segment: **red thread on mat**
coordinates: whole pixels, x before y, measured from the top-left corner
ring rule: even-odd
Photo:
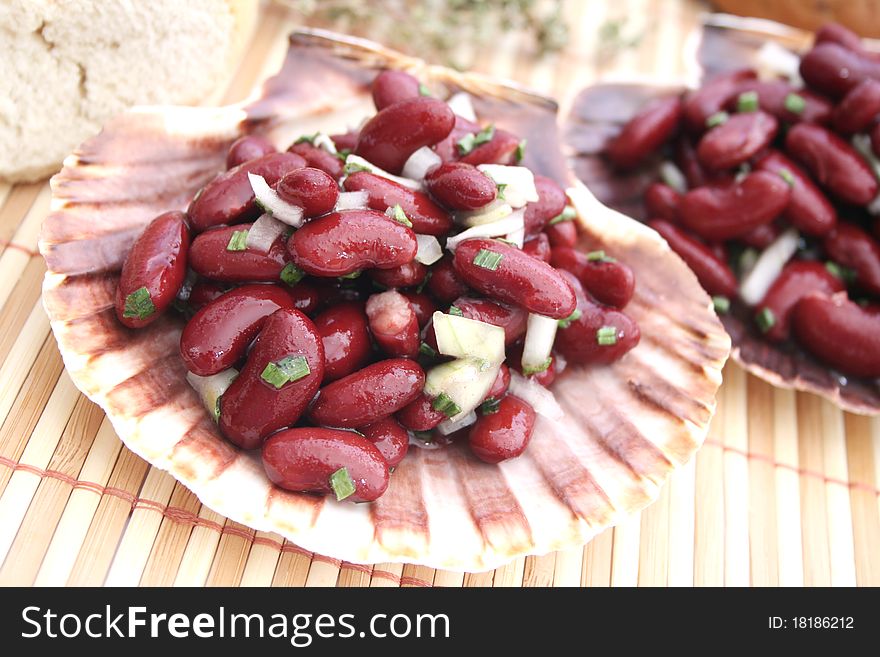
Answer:
[[[27,247],[23,246],[11,241],[5,240],[0,239],[0,247],[5,248],[9,248],[23,253],[31,257],[39,256],[39,253]]]

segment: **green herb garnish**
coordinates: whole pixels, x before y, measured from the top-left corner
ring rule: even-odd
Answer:
[[[790,187],[794,187],[796,182],[794,177],[790,170],[786,168],[782,168],[778,172],[780,176]]]
[[[523,366],[523,374],[526,376],[530,376],[541,373],[545,371],[549,368],[552,363],[552,357],[548,357],[544,362],[538,365],[534,366]]]
[[[713,305],[716,313],[721,314],[725,314],[729,312],[730,306],[730,300],[725,296],[720,295],[712,296]]]
[[[421,342],[419,349],[419,353],[424,356],[428,358],[433,359],[437,357],[437,351],[432,348],[427,342]]]
[[[248,235],[248,230],[244,230],[240,231],[234,231],[228,242],[226,249],[228,251],[243,251],[247,248],[246,244]]]
[[[503,258],[503,254],[497,253],[487,249],[480,249],[480,250],[473,259],[473,265],[493,271],[497,270],[498,267]]]
[[[582,316],[582,312],[578,309],[575,309],[569,316],[563,319],[558,320],[558,328],[563,329],[568,329],[572,322],[576,321]]]
[[[527,145],[527,139],[522,139],[518,144],[516,149],[514,153],[514,160],[517,165],[524,159]]]
[[[706,121],[706,127],[710,128],[716,127],[725,124],[729,118],[729,114],[725,111],[720,111],[708,117]]]
[[[432,95],[430,89],[423,83],[419,83],[419,95],[425,97],[429,97]]]
[[[758,326],[762,333],[766,333],[775,325],[776,321],[774,313],[768,308],[764,306],[757,314],[755,319]]]
[[[156,310],[151,298],[150,294],[146,287],[142,287],[126,296],[123,314],[124,318],[135,318],[141,320],[145,319],[153,314]]]
[[[261,374],[261,378],[268,383],[278,389],[282,388],[286,383],[299,380],[310,374],[310,369],[306,358],[302,356],[289,356],[278,361],[268,363]]]
[[[462,412],[461,409],[445,392],[441,392],[432,402],[432,408],[444,414],[448,417],[452,417]]]
[[[357,270],[345,275],[339,276],[338,279],[342,281],[348,280],[352,280],[356,279],[361,276],[363,270]]]
[[[497,186],[497,200],[505,200],[505,196],[504,194],[505,190],[508,185],[507,183],[499,183],[495,186]]]
[[[412,228],[413,224],[408,218],[400,204],[396,204],[391,210],[390,215],[391,218],[407,227]]]
[[[306,276],[305,272],[292,263],[288,263],[282,270],[280,274],[280,279],[289,286],[294,286]]]
[[[591,262],[616,262],[616,259],[610,256],[607,256],[604,250],[596,250],[598,251],[593,251],[586,254],[587,260]]]
[[[616,344],[618,339],[617,334],[617,329],[612,326],[603,326],[597,330],[596,334],[597,344],[604,346],[608,346]]]
[[[448,309],[447,314],[457,316],[463,316],[463,311],[459,308],[458,307],[453,305]]]
[[[315,141],[320,134],[320,132],[317,132],[311,135],[303,135],[298,138],[295,142],[295,144],[306,143],[310,143],[308,144],[314,145]]]
[[[491,124],[479,132],[466,135],[457,142],[457,145],[460,155],[466,155],[473,151],[478,146],[491,141],[494,136],[495,129],[494,124]]]
[[[827,261],[825,264],[826,270],[833,275],[847,284],[855,283],[856,277],[856,273],[853,269],[839,265],[838,263],[831,261]]]
[[[500,400],[491,397],[482,402],[483,403],[479,406],[479,410],[482,415],[489,415],[498,412],[500,405]]]
[[[336,496],[337,501],[342,501],[355,493],[356,489],[355,485],[346,467],[342,467],[330,475],[330,486]]]
[[[757,91],[748,91],[740,94],[737,100],[737,108],[738,112],[753,112],[759,110],[759,99]]]
[[[800,115],[806,109],[806,102],[803,97],[795,93],[789,93],[784,100],[784,108],[790,112]]]
[[[561,222],[573,220],[577,217],[577,213],[575,209],[570,206],[566,206],[564,210],[558,215],[552,218],[548,223],[548,225],[555,225]]]
[[[347,162],[344,168],[344,175],[350,175],[357,172],[370,172],[373,170],[369,167],[356,162]]]

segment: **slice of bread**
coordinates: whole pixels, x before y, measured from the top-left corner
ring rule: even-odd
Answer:
[[[0,81],[0,178],[11,182],[39,180],[59,169],[62,159],[86,138],[98,132],[105,119],[135,104],[197,104],[213,93],[231,74],[256,20],[257,0],[6,0],[0,3],[0,49],[5,60]]]

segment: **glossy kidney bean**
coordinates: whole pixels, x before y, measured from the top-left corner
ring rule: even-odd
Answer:
[[[418,80],[408,73],[398,70],[384,70],[374,78],[371,88],[372,96],[376,109],[380,111],[397,102],[420,96],[420,85]]]
[[[367,502],[379,498],[387,488],[389,480],[388,466],[380,450],[368,439],[350,431],[310,427],[287,429],[270,437],[262,447],[262,461],[268,477],[275,485],[288,490],[306,492],[332,493],[331,475],[345,467],[356,491],[346,499],[353,502]]]
[[[424,387],[425,375],[420,366],[410,359],[397,358],[380,361],[325,386],[310,409],[309,416],[316,424],[338,427],[353,428],[365,426],[396,412],[418,397]]]
[[[567,203],[567,197],[563,188],[553,180],[541,175],[534,175],[535,185],[539,200],[535,202],[529,203],[525,206],[524,220],[526,236],[540,234],[550,220],[562,213]]]
[[[288,243],[288,249],[296,265],[307,273],[315,276],[330,277],[344,276],[360,270],[373,268],[388,269],[395,268],[412,261],[416,254],[418,246],[414,231],[374,210],[350,210],[329,214],[309,222],[293,234]]]
[[[256,218],[260,213],[254,199],[254,193],[248,177],[249,173],[263,176],[267,183],[271,186],[278,182],[287,172],[306,166],[305,160],[295,153],[271,153],[262,157],[248,161],[216,177],[203,188],[194,198],[187,211],[192,228],[198,232],[223,224],[232,224]]]
[[[816,32],[814,38],[814,43],[830,42],[837,43],[847,48],[856,52],[862,51],[863,47],[859,36],[848,28],[838,23],[830,22],[822,25]]]
[[[356,147],[359,136],[359,132],[356,130],[349,130],[348,132],[339,134],[330,135],[330,137],[336,147],[339,151],[345,150],[353,152]]]
[[[682,199],[680,206],[680,218],[683,225],[705,239],[712,241],[732,239],[746,234],[758,226],[769,222],[779,216],[786,207],[790,197],[790,187],[780,176],[764,171],[758,171],[750,174],[734,185],[724,188],[705,186],[688,192]]]
[[[649,226],[658,232],[667,242],[672,250],[678,254],[695,274],[703,288],[712,295],[721,295],[730,298],[736,296],[738,288],[737,280],[734,274],[724,260],[715,255],[707,246],[690,236],[686,232],[672,224],[661,220],[653,220],[648,222]]]
[[[373,164],[394,174],[399,174],[406,160],[419,148],[436,144],[442,140],[452,131],[455,121],[454,113],[445,102],[431,97],[418,97],[399,101],[381,110],[361,128],[355,152]]]
[[[570,323],[567,328],[560,328],[557,332],[555,347],[569,362],[574,364],[609,363],[617,360],[637,345],[640,339],[640,332],[637,323],[621,311],[595,304],[588,300],[579,300],[578,307],[582,315]],[[616,341],[612,344],[600,344],[598,332],[603,329],[613,328]]]
[[[507,395],[500,401],[497,412],[487,415],[478,415],[477,420],[470,429],[468,438],[471,451],[481,460],[487,463],[494,464],[519,456],[527,447],[533,433],[536,416],[534,409],[527,403],[511,395]]]
[[[431,196],[443,206],[451,210],[470,211],[480,209],[495,200],[497,193],[497,187],[494,181],[473,166],[462,162],[447,162],[431,168],[426,174],[424,180],[425,185]]]
[[[442,412],[438,411],[433,408],[433,399],[421,392],[418,397],[399,410],[395,415],[398,422],[409,430],[416,431],[428,431],[434,428],[448,417]]]
[[[479,321],[503,328],[505,333],[505,344],[509,345],[521,338],[525,333],[529,314],[521,307],[497,302],[489,299],[482,299],[462,296],[456,299],[452,305],[459,309],[465,318]]]
[[[402,288],[418,286],[426,279],[429,269],[424,265],[414,260],[413,261],[392,269],[378,269],[370,270],[369,275],[372,280],[381,285],[387,288]]]
[[[829,297],[821,294],[812,294],[805,297],[796,304],[791,317],[791,329],[797,341],[816,357],[847,375],[872,378],[880,377],[880,311],[877,307],[865,308],[848,300],[844,292]]]
[[[500,399],[507,393],[511,378],[510,371],[507,364],[502,363],[497,374],[492,386],[484,399]]]
[[[513,165],[517,164],[516,154],[521,140],[515,135],[505,130],[496,128],[490,141],[477,146],[471,151],[465,155],[460,157],[460,161],[475,166],[482,164],[492,164]]]
[[[823,42],[816,45],[801,58],[800,74],[810,87],[835,98],[840,98],[864,80],[869,78],[880,79],[880,61],[866,56],[833,42]]]
[[[774,223],[760,225],[738,238],[744,245],[760,250],[765,249],[781,234],[782,230],[778,224]]]
[[[306,218],[316,217],[332,211],[336,204],[339,194],[339,188],[334,178],[319,168],[305,167],[288,173],[276,184],[276,191],[281,199],[302,208]]]
[[[872,150],[876,156],[880,157],[880,121],[871,128],[869,133],[871,141]]]
[[[586,254],[571,248],[560,247],[552,250],[550,263],[553,267],[571,272],[578,278],[587,292],[600,303],[618,308],[624,308],[631,299],[634,291],[635,279],[632,270],[626,265],[618,261],[604,258],[592,259]]]
[[[522,248],[523,252],[545,262],[550,262],[551,250],[549,239],[546,233],[541,232],[525,241]]]
[[[787,123],[796,123],[801,122],[825,124],[830,121],[833,107],[832,103],[824,97],[803,88],[799,88],[783,80],[749,80],[739,85],[735,94],[728,101],[727,108],[732,111],[737,111],[739,96],[744,93],[751,92],[757,94],[760,109]],[[787,99],[790,94],[796,94],[803,102],[803,108],[796,112],[789,109]]]
[[[371,295],[366,304],[366,311],[369,321],[370,330],[380,349],[389,357],[415,358],[418,354],[420,345],[419,324],[414,310],[408,300],[396,291],[388,291]]]
[[[562,221],[551,226],[547,226],[544,231],[552,248],[569,247],[573,247],[577,241],[577,231],[576,222],[571,219],[566,221]]]
[[[769,289],[764,298],[757,306],[759,312],[769,309],[774,319],[772,326],[763,333],[764,337],[775,342],[789,338],[791,312],[799,300],[814,292],[829,295],[843,290],[844,286],[840,279],[830,274],[823,264],[815,261],[794,261],[788,263]]]
[[[606,146],[606,152],[610,160],[620,169],[631,169],[636,167],[673,137],[678,130],[682,115],[682,101],[676,96],[655,100],[642,109],[624,125],[619,134],[610,140]]]
[[[390,469],[400,464],[408,452],[409,444],[409,433],[394,417],[389,417],[371,424],[361,429],[365,438],[375,445],[385,460]]]
[[[226,165],[227,169],[231,169],[244,163],[278,151],[266,138],[259,135],[246,135],[235,140],[230,147],[227,153]]]
[[[234,282],[279,282],[281,272],[289,261],[283,239],[279,237],[272,245],[268,253],[264,254],[251,249],[229,251],[227,248],[230,240],[237,231],[247,230],[254,224],[240,224],[209,230],[197,236],[193,241],[190,253],[190,266],[198,274],[217,281]]]
[[[268,435],[281,428],[295,424],[319,388],[324,374],[324,352],[320,336],[311,320],[297,310],[281,308],[267,318],[249,353],[244,368],[221,397],[219,425],[222,433],[232,442],[245,449],[257,448]],[[278,388],[263,379],[262,375],[267,366],[290,356],[303,356],[310,372],[296,381],[291,381]]]
[[[762,111],[755,111],[732,115],[726,122],[707,131],[702,137],[697,147],[697,155],[702,165],[710,169],[719,170],[733,168],[744,162],[769,145],[776,136],[778,129],[778,121],[771,115]]]
[[[353,302],[360,303],[365,302],[369,293],[364,291],[359,285],[351,285],[351,281],[341,281],[337,279],[315,278],[310,281],[318,291],[319,301],[319,307],[323,309],[330,307],[337,304]],[[361,279],[358,279],[352,282],[356,283]]]
[[[369,208],[384,213],[387,208],[399,205],[413,225],[413,230],[418,233],[440,237],[446,235],[453,227],[452,217],[424,193],[412,190],[385,178],[366,172],[356,172],[345,178],[344,185],[345,191],[367,191]]]
[[[205,306],[192,317],[183,330],[180,341],[180,354],[188,370],[199,376],[210,376],[235,365],[245,354],[247,348],[262,328],[267,318],[280,308],[293,309],[294,304],[289,292],[279,285],[250,284],[233,289]]]
[[[318,307],[320,303],[320,293],[316,286],[302,280],[294,286],[289,288],[289,292],[294,301],[294,307],[307,315],[311,315]]]
[[[799,124],[788,131],[785,144],[787,152],[805,165],[821,185],[833,195],[846,202],[858,205],[866,205],[874,199],[878,191],[877,181],[870,168],[853,147],[832,132],[819,126],[804,124]]]
[[[755,168],[762,171],[766,171],[785,177],[791,189],[789,201],[783,213],[783,217],[799,230],[808,235],[820,236],[831,230],[837,223],[837,211],[825,195],[815,184],[803,169],[779,151],[774,150],[757,160]]]
[[[709,177],[698,160],[694,146],[685,135],[675,141],[674,160],[679,169],[683,172],[687,181],[688,188],[692,189],[706,185],[708,183]]]
[[[453,129],[448,136],[436,144],[432,147],[443,162],[457,161],[460,156],[458,141],[469,134],[474,134],[480,131],[481,127],[476,123],[455,114],[455,123]]]
[[[188,301],[189,306],[192,310],[197,311],[223,294],[229,289],[226,286],[220,283],[204,280],[199,280],[192,287]]]
[[[456,272],[470,287],[499,300],[515,304],[535,313],[558,319],[568,317],[576,308],[576,299],[572,289],[553,267],[524,253],[520,249],[500,241],[487,239],[472,239],[461,242],[457,247],[453,261]],[[473,262],[482,250],[501,257],[494,269],[484,268]]]
[[[436,305],[429,295],[423,292],[409,292],[405,291],[401,293],[410,303],[415,313],[420,328],[424,328],[430,320],[433,314],[437,309]]]
[[[842,222],[830,233],[825,238],[823,244],[829,256],[837,263],[855,271],[858,286],[868,292],[875,294],[880,294],[880,246],[872,236],[854,224],[847,222]]]
[[[835,108],[833,114],[833,124],[836,131],[841,134],[848,135],[863,131],[871,127],[880,112],[880,81],[873,79],[866,79],[851,89]]]
[[[308,166],[323,171],[329,175],[335,180],[339,180],[343,176],[344,164],[343,160],[323,148],[317,147],[306,141],[303,141],[293,144],[288,148],[288,152],[294,153],[302,157]]]
[[[468,286],[457,274],[453,265],[453,260],[451,254],[446,254],[442,259],[432,266],[431,273],[427,286],[432,295],[442,303],[451,303],[458,297],[468,292]]]
[[[722,110],[729,99],[738,92],[740,85],[747,81],[756,79],[757,73],[750,69],[743,69],[717,75],[699,88],[686,95],[682,102],[682,112],[684,121],[689,131],[700,134],[707,129],[707,120],[714,114]]]
[[[332,306],[316,316],[314,320],[315,327],[321,337],[325,356],[324,383],[328,383],[356,372],[368,363],[372,355],[372,345],[368,325],[368,320],[362,303],[344,302]]]
[[[668,185],[663,183],[655,182],[648,186],[644,194],[644,201],[648,218],[654,218],[661,219],[672,222],[677,222],[678,216],[679,206],[682,194]]]
[[[115,309],[119,321],[131,328],[140,328],[156,320],[173,302],[186,276],[190,239],[185,215],[181,212],[167,212],[153,219],[135,241],[124,262],[115,297]]]

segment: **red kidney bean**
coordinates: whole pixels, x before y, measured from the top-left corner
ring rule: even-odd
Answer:
[[[727,107],[732,111],[737,110],[739,96],[746,92],[753,92],[757,94],[760,109],[787,123],[796,123],[801,122],[825,124],[830,121],[833,107],[832,103],[825,98],[806,89],[798,88],[783,80],[751,80],[741,84],[727,103]],[[803,109],[798,112],[791,111],[786,105],[786,99],[791,94],[795,94],[803,100]]]
[[[355,491],[347,500],[355,502],[368,502],[379,498],[387,488],[389,480],[388,465],[378,448],[366,438],[349,431],[309,427],[291,429],[279,432],[266,441],[262,449],[262,461],[268,477],[276,485],[287,490],[308,492],[333,493],[330,477],[341,468],[345,467],[355,487]]]
[[[196,273],[211,279],[228,282],[279,282],[281,272],[289,261],[283,239],[279,238],[272,245],[268,253],[264,254],[251,249],[230,252],[227,248],[234,232],[247,230],[254,224],[238,224],[238,225],[216,228],[198,235],[193,242],[190,251],[190,266]]]
[[[437,309],[436,305],[429,295],[423,292],[407,292],[400,292],[410,303],[415,313],[420,328],[424,328],[430,320],[433,314]]]
[[[576,308],[576,300],[572,289],[553,267],[524,253],[520,249],[500,241],[488,239],[472,239],[461,242],[457,247],[453,261],[456,272],[468,285],[486,295],[521,306],[529,311],[557,319],[567,318]],[[474,264],[474,260],[481,251],[487,251],[502,256],[494,270]]]
[[[713,241],[732,239],[746,234],[758,226],[773,221],[786,207],[790,197],[790,187],[780,176],[759,170],[748,175],[739,182],[727,188],[704,187],[689,191],[682,199],[680,206],[680,218],[683,225],[705,239]]]
[[[339,189],[335,179],[319,168],[305,167],[288,173],[276,184],[276,191],[281,199],[299,207],[303,208],[304,216],[308,218],[319,216],[332,211],[336,204],[339,194]]]
[[[385,460],[390,469],[400,464],[408,451],[409,445],[409,435],[407,430],[391,416],[360,429],[366,439],[375,445]]]
[[[786,149],[790,155],[804,164],[823,187],[843,201],[859,205],[867,205],[876,197],[878,190],[877,181],[869,166],[849,144],[832,132],[819,126],[800,124],[790,129],[786,138]]]
[[[307,166],[324,171],[335,180],[339,180],[343,176],[344,163],[340,158],[324,149],[313,145],[307,141],[302,141],[291,145],[288,149],[288,152],[294,153],[302,157],[305,161]]]
[[[722,74],[713,78],[699,88],[687,94],[682,102],[682,112],[684,121],[689,130],[695,133],[703,133],[707,128],[707,122],[708,118],[720,111],[731,97],[738,92],[739,86],[748,81],[756,79],[757,75],[755,71],[748,69],[743,69]]]
[[[192,310],[197,311],[223,294],[229,289],[223,284],[205,280],[202,280],[195,283],[192,288],[188,301],[189,306]]]
[[[484,400],[491,399],[500,399],[507,393],[511,378],[509,367],[505,364],[502,363],[496,376],[496,378],[491,387]]]
[[[790,330],[790,315],[797,302],[808,294],[816,292],[828,295],[842,291],[844,287],[843,283],[829,272],[822,263],[811,261],[795,261],[787,264],[770,288],[758,306],[759,310],[770,309],[775,323],[763,334],[767,339],[776,342],[788,339]]]
[[[715,242],[707,245],[712,254],[723,263],[727,263],[730,259],[728,250],[724,242]]]
[[[880,157],[880,123],[876,123],[872,128],[869,133],[871,140],[872,150],[876,156]]]
[[[415,358],[419,352],[420,343],[419,326],[415,312],[408,300],[396,291],[388,291],[371,295],[366,304],[366,310],[372,335],[383,352],[390,357]]]
[[[353,285],[347,280],[345,285],[339,279],[315,278],[310,280],[318,292],[319,300],[319,305],[322,309],[330,307],[337,304],[351,302],[360,303],[365,302],[367,294],[360,286]]]
[[[503,328],[505,333],[505,345],[512,344],[525,334],[529,314],[521,307],[508,305],[487,299],[480,299],[462,296],[456,299],[452,305],[459,309],[465,318],[486,323]]]
[[[361,128],[355,152],[373,164],[394,174],[400,173],[406,160],[419,148],[433,145],[442,140],[452,131],[455,121],[454,113],[445,102],[431,97],[418,97],[399,101],[381,110]]]
[[[517,164],[516,154],[521,140],[515,135],[507,131],[496,128],[490,141],[475,147],[472,151],[461,157],[459,161],[476,166],[483,164],[492,164],[513,165]]]
[[[800,65],[800,74],[809,86],[823,93],[839,99],[864,80],[869,78],[880,79],[880,61],[867,57],[861,53],[850,50],[836,43],[826,41],[816,45],[802,57]]]
[[[737,279],[724,260],[715,255],[709,248],[689,235],[679,228],[667,222],[660,220],[653,220],[648,222],[649,226],[658,232],[668,243],[671,249],[678,254],[695,274],[703,288],[712,295],[721,295],[731,298],[736,296],[738,288]]]
[[[320,386],[324,373],[324,352],[320,336],[311,320],[297,310],[282,308],[268,317],[249,354],[244,368],[221,397],[219,425],[222,433],[232,442],[244,449],[252,449],[259,446],[268,435],[279,429],[296,423]],[[288,382],[278,389],[261,377],[267,366],[290,356],[303,356],[308,364],[309,374],[299,380]]]
[[[567,270],[575,275],[589,294],[600,303],[618,308],[624,308],[630,301],[634,292],[635,280],[632,270],[626,265],[618,261],[604,258],[592,259],[586,254],[571,248],[553,248],[550,262],[555,268]]]
[[[791,317],[792,332],[798,341],[813,355],[847,375],[871,378],[880,377],[880,310],[876,307],[866,309],[848,300],[843,292],[830,297],[820,294],[812,294],[805,297],[796,304]]]
[[[510,394],[500,400],[497,412],[487,415],[479,415],[469,432],[469,446],[473,453],[481,460],[487,463],[494,464],[519,456],[524,452],[531,438],[536,418],[535,410],[527,403]]]
[[[288,249],[296,265],[308,274],[325,277],[335,277],[344,276],[360,270],[372,268],[389,269],[401,266],[413,260],[418,248],[416,237],[412,230],[378,212],[371,210],[350,210],[329,214],[309,222],[293,234],[288,243]]]
[[[802,169],[779,151],[771,151],[755,163],[756,169],[784,176],[791,189],[789,201],[782,216],[802,232],[811,235],[821,236],[831,230],[837,224],[837,211],[825,195]]]
[[[399,358],[379,361],[322,388],[309,413],[311,420],[318,424],[337,427],[352,428],[365,426],[396,412],[418,397],[424,387],[425,375],[420,366],[410,359]]]
[[[833,114],[833,124],[836,131],[845,135],[849,135],[864,131],[871,126],[880,112],[880,81],[873,79],[865,79],[847,93],[835,108]]]
[[[468,286],[457,274],[453,265],[453,260],[451,254],[446,254],[442,259],[432,266],[431,273],[427,286],[432,295],[442,303],[450,303],[460,296],[468,292]]]
[[[384,70],[374,78],[371,89],[373,99],[376,109],[380,111],[389,106],[400,101],[420,97],[420,83],[415,77],[403,71],[397,70]]]
[[[433,399],[421,392],[418,397],[399,410],[395,415],[398,422],[408,429],[414,431],[428,431],[434,428],[448,418],[445,414],[433,408]]]
[[[672,138],[678,130],[682,115],[682,102],[677,96],[655,100],[642,109],[624,125],[620,133],[607,144],[606,152],[610,160],[620,169],[631,169],[636,167],[661,146]]]
[[[837,263],[854,270],[856,274],[856,280],[859,287],[873,294],[880,294],[880,245],[866,232],[854,224],[847,222],[842,222],[834,230],[825,237],[823,244],[829,256]]]
[[[570,247],[574,247],[577,241],[577,229],[575,220],[562,221],[551,226],[547,226],[544,231],[552,248]]]
[[[525,241],[522,248],[523,252],[545,262],[550,262],[551,250],[549,239],[546,233],[541,232]]]
[[[262,176],[270,187],[278,182],[287,172],[306,166],[305,160],[294,153],[271,153],[257,159],[248,161],[219,175],[206,185],[194,198],[187,211],[193,230],[200,232],[221,224],[232,224],[256,218],[259,212],[248,176],[251,173]]]
[[[558,329],[554,347],[570,362],[576,364],[609,363],[617,360],[637,345],[640,339],[640,332],[637,323],[621,311],[595,304],[585,299],[579,299],[578,307],[582,315],[570,323],[568,327]],[[616,340],[614,344],[600,344],[598,334],[599,329],[614,327]]]
[[[733,168],[744,162],[769,145],[776,136],[778,129],[778,122],[773,116],[762,111],[755,111],[732,115],[726,122],[707,131],[700,140],[697,149],[697,155],[700,161],[705,167],[716,170]]]
[[[316,310],[320,303],[320,294],[317,288],[313,285],[307,282],[301,281],[288,290],[294,301],[294,307],[307,315],[311,315]]]
[[[460,154],[458,146],[458,141],[469,134],[474,134],[480,131],[480,126],[476,123],[460,116],[456,115],[453,129],[448,136],[436,144],[432,147],[443,162],[458,161]]]
[[[839,23],[830,22],[822,25],[815,33],[815,43],[832,42],[837,43],[847,48],[856,52],[861,52],[863,48],[861,38],[854,32]]]
[[[180,354],[188,370],[199,376],[210,376],[235,365],[245,354],[247,348],[263,327],[267,318],[280,308],[294,308],[293,300],[288,291],[279,285],[267,285],[253,284],[239,287],[228,292],[204,307],[194,315],[183,330],[180,341]]]
[[[496,199],[497,187],[494,181],[473,166],[462,162],[447,162],[431,168],[426,174],[424,180],[426,188],[435,200],[448,209],[463,211],[472,211],[484,207]]]
[[[341,151],[345,150],[353,152],[355,150],[359,136],[359,132],[355,130],[351,130],[345,133],[330,135],[330,137],[337,149]]]
[[[646,190],[644,194],[644,200],[648,217],[661,219],[672,222],[677,222],[678,216],[679,206],[682,194],[668,185],[656,182],[650,185]]]
[[[446,235],[453,227],[452,217],[424,193],[411,190],[385,178],[366,172],[356,172],[345,178],[344,185],[345,191],[366,191],[368,195],[368,204],[370,208],[384,213],[387,208],[399,205],[413,225],[413,230],[420,234],[433,235],[438,237]]]
[[[682,136],[675,142],[675,162],[678,167],[684,174],[690,189],[704,186],[708,183],[709,177],[702,167],[698,160],[694,146],[686,136]]]
[[[567,203],[567,197],[564,189],[553,180],[541,175],[535,175],[534,178],[539,200],[525,205],[524,220],[525,232],[526,236],[540,234],[550,220],[562,213]]]
[[[387,288],[402,288],[418,286],[426,279],[429,269],[424,265],[414,260],[413,261],[392,269],[378,269],[370,270],[369,274],[371,279],[377,283]]]
[[[365,366],[372,356],[372,347],[368,325],[368,320],[362,303],[344,302],[328,308],[314,318],[315,328],[321,336],[325,357],[324,384],[349,375]]]
[[[739,238],[739,241],[750,247],[761,250],[766,248],[781,234],[782,230],[777,223],[771,223],[758,226]]]
[[[176,211],[163,213],[151,221],[134,243],[124,263],[116,293],[115,306],[117,317],[126,327],[137,328],[145,326],[156,320],[173,302],[186,276],[190,239],[185,214]]]
[[[226,165],[227,169],[231,169],[244,163],[264,156],[278,151],[266,138],[259,135],[246,135],[235,140],[230,147],[227,153]]]

